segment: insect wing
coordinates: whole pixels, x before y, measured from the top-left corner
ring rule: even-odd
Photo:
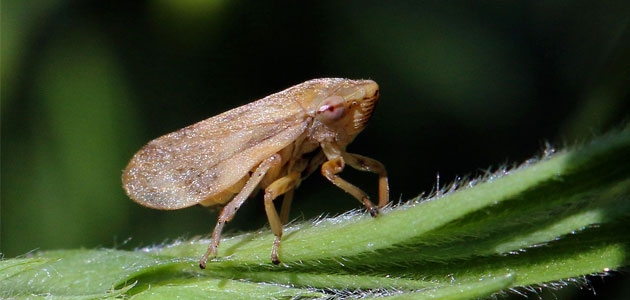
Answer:
[[[160,209],[178,209],[194,205],[228,188],[237,182],[262,161],[287,146],[304,133],[308,125],[304,111],[296,102],[287,98],[273,95],[205,120],[151,141],[134,155],[123,174],[123,185],[128,195],[137,202],[145,206]]]

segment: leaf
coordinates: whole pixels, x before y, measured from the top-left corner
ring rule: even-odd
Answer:
[[[18,258],[8,260],[4,260],[0,261],[0,281],[4,280],[22,272],[32,269],[44,263],[49,261],[46,259],[40,259]]]
[[[323,294],[312,291],[267,284],[259,284],[226,279],[198,278],[190,278],[167,283],[154,287],[149,288],[133,296],[132,299],[136,300],[145,299],[172,299],[176,298],[193,299],[294,299],[298,297],[304,299],[321,298]]]
[[[131,296],[135,298],[201,298],[205,297],[234,298],[272,297],[281,298],[362,297],[366,298],[465,299],[484,297],[503,291],[519,292],[522,287],[562,285],[590,274],[603,274],[629,265],[630,234],[627,230],[630,212],[630,126],[581,146],[545,155],[515,168],[502,170],[470,182],[458,183],[426,199],[417,199],[386,209],[376,219],[356,210],[337,217],[289,225],[280,248],[281,265],[275,266],[270,263],[270,252],[274,237],[267,229],[222,240],[219,256],[208,263],[206,271],[198,269],[198,259],[207,248],[209,240],[197,239],[132,251],[100,249],[96,250],[64,250],[38,253],[36,257],[0,261],[0,297],[49,296],[53,298],[94,298]]]
[[[19,261],[37,264],[37,267],[30,267],[12,275],[0,282],[0,296],[42,295],[47,294],[63,297],[85,297],[90,298],[94,295],[105,295],[116,294],[115,286],[121,286],[134,285],[128,279],[178,262],[178,259],[160,259],[148,253],[103,249],[98,250],[68,250],[52,251],[40,253],[38,257],[30,259],[23,259]],[[11,263],[15,260],[6,260],[3,264]],[[7,272],[3,269],[1,274],[5,277]]]
[[[446,300],[469,299],[474,299],[490,295],[498,291],[509,287],[513,283],[515,278],[512,274],[511,274],[494,278],[483,278],[475,282],[460,284],[452,284],[437,288],[420,291],[421,292],[406,293],[384,297],[380,299],[441,299]]]

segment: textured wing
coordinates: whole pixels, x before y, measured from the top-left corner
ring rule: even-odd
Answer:
[[[279,93],[229,111],[153,140],[136,153],[125,170],[123,176],[123,185],[128,195],[137,202],[145,206],[160,209],[178,209],[194,205],[228,188],[239,180],[263,160],[284,148],[297,139],[307,128],[307,117],[302,108],[285,93]]]

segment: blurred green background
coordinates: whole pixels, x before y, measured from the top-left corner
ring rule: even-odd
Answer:
[[[301,82],[318,77],[371,78],[381,85],[381,100],[370,124],[348,150],[378,159],[388,167],[393,201],[406,200],[434,189],[438,173],[442,186],[461,176],[481,174],[491,167],[521,162],[541,152],[546,142],[561,146],[619,126],[630,117],[630,1],[329,1],[281,3],[274,1],[171,0],[135,1],[4,0],[1,4],[1,100],[1,185],[1,249],[4,257],[13,257],[37,250],[84,247],[116,247],[130,249],[211,232],[218,213],[198,206],[178,211],[156,211],[134,204],[121,189],[120,175],[130,157],[149,140]],[[316,174],[303,183],[296,196],[291,218],[311,218],[324,214],[336,214],[362,206]],[[615,275],[606,279],[590,278],[597,295],[574,288],[553,292],[563,298],[576,297],[606,299],[629,292],[627,276]],[[267,224],[261,200],[248,201],[227,228],[228,232],[257,229]],[[343,175],[376,197],[377,176],[346,170]]]

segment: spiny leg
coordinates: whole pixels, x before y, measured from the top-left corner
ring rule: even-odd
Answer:
[[[349,193],[364,204],[368,210],[371,216],[376,217],[379,213],[378,209],[369,199],[366,193],[354,185],[348,182],[336,175],[344,169],[345,163],[342,157],[337,157],[326,162],[322,165],[321,169],[323,176],[324,176],[335,185],[340,188]]]
[[[243,188],[232,201],[229,202],[221,211],[217,223],[213,232],[211,242],[206,252],[200,260],[200,268],[205,269],[208,257],[212,254],[213,256],[217,257],[217,250],[220,240],[221,233],[225,223],[230,221],[234,216],[238,209],[256,188],[270,167],[276,164],[279,164],[281,160],[280,156],[276,154],[264,160],[256,169]]]
[[[277,212],[273,202],[277,197],[291,190],[295,185],[299,176],[299,173],[290,173],[290,174],[275,181],[265,189],[264,203],[266,212],[271,229],[276,238],[274,242],[271,255],[271,259],[274,264],[279,264],[280,262],[278,258],[278,248],[282,235],[282,222]]]
[[[389,203],[389,191],[388,178],[386,170],[383,164],[376,160],[371,158],[356,154],[350,153],[344,153],[343,157],[348,165],[358,170],[376,173],[379,175],[379,208],[383,208],[385,206]]]

